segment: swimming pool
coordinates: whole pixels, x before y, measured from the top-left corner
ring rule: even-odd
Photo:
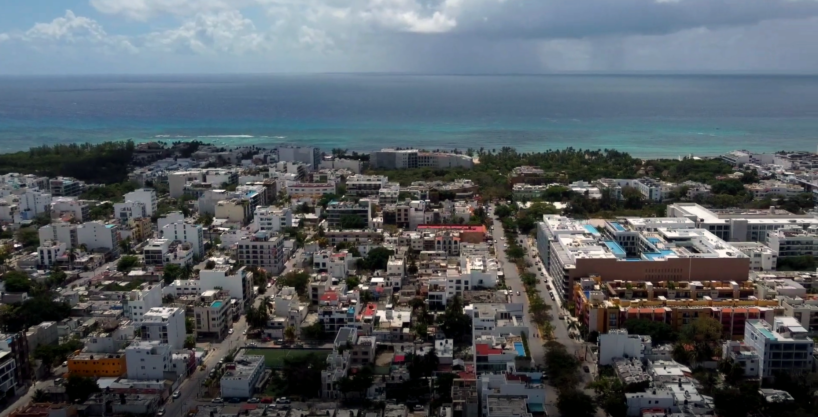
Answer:
[[[519,356],[524,357],[526,356],[524,347],[522,342],[514,342],[514,347],[518,355]]]
[[[211,306],[211,307],[216,308],[221,308],[221,307],[223,304],[223,302],[221,301],[214,301]]]

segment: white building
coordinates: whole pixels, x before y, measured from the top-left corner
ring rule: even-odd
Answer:
[[[789,317],[775,317],[773,327],[764,321],[756,320],[748,321],[745,328],[744,343],[754,349],[758,354],[760,361],[758,376],[762,378],[772,377],[776,372],[793,373],[811,372],[813,365],[813,355],[814,341],[809,337],[807,331],[796,318]]]
[[[141,322],[143,317],[150,309],[162,306],[162,297],[161,286],[157,284],[143,283],[138,289],[134,289],[126,293],[123,297],[122,302],[124,316],[137,323]]]
[[[141,202],[145,206],[146,218],[151,216],[157,211],[157,198],[155,190],[144,188],[142,189],[138,189],[124,195],[125,201]]]
[[[189,243],[192,245],[192,249],[195,257],[201,257],[205,255],[203,232],[201,225],[190,224],[183,222],[173,222],[165,225],[159,230],[161,230],[162,238],[167,239],[172,241],[176,240]]]
[[[777,266],[778,254],[777,252],[764,244],[757,242],[731,242],[732,246],[738,249],[750,258],[750,271],[775,271]]]
[[[609,365],[613,364],[615,358],[635,358],[641,360],[643,357],[645,346],[642,336],[636,335],[629,335],[626,329],[614,329],[605,334],[599,334],[599,365]],[[646,337],[649,343],[650,338]]]
[[[780,258],[803,256],[812,256],[818,253],[818,226],[812,226],[805,230],[799,227],[787,227],[768,232],[767,237],[767,243],[772,251],[775,251]]]
[[[501,374],[486,374],[480,375],[477,381],[478,389],[483,407],[483,416],[501,416],[506,417],[532,415],[528,413],[521,415],[514,412],[505,413],[502,406],[489,410],[490,405],[500,404],[507,405],[507,401],[522,397],[524,399],[522,409],[527,411],[533,404],[543,408],[546,402],[544,384],[530,383],[530,378],[520,375],[500,373]]]
[[[222,398],[249,398],[253,396],[254,392],[254,387],[263,373],[265,368],[264,361],[264,356],[258,355],[247,355],[242,351],[236,357],[233,362],[224,364],[224,372],[220,380],[221,394]]]
[[[141,341],[132,344],[125,349],[127,374],[129,380],[165,380],[165,372],[173,372],[171,367],[172,357],[171,349],[169,345],[154,341],[150,342]]]
[[[237,261],[245,265],[254,266],[265,269],[269,273],[276,275],[281,273],[284,269],[284,263],[285,259],[284,250],[284,240],[282,236],[270,236],[272,233],[259,231],[250,239],[241,240],[237,244]]]
[[[314,203],[318,201],[325,195],[336,193],[336,184],[332,182],[324,183],[314,183],[292,182],[287,181],[285,189],[288,196],[290,196],[292,201],[301,202]]]
[[[173,350],[183,349],[186,336],[185,317],[184,310],[180,308],[170,307],[155,307],[150,309],[143,315],[141,325],[141,340],[146,341],[157,341],[169,345]]]
[[[355,345],[358,337],[356,328],[350,327],[341,327],[338,331],[334,340],[332,353],[327,357],[327,368],[321,371],[321,398],[326,399],[334,399],[341,398],[341,393],[337,383],[343,378],[346,377],[350,366],[350,355],[351,349],[345,349],[347,345]]]
[[[351,195],[364,197],[365,196],[378,195],[379,190],[386,185],[388,181],[388,177],[379,175],[353,175],[348,177],[346,181],[347,193]]]
[[[199,295],[202,291],[199,279],[191,279],[189,280],[176,280],[163,288],[163,295],[170,295],[176,298],[184,296],[194,296]]]
[[[66,250],[78,246],[77,239],[77,226],[70,223],[62,222],[54,222],[52,223],[41,227],[38,231],[41,246],[46,246],[47,242],[53,241],[65,243],[66,247]]]
[[[405,169],[429,167],[430,168],[452,168],[456,167],[471,168],[475,165],[472,158],[465,155],[437,152],[424,152],[414,149],[399,150],[395,149],[386,148],[370,153],[370,167],[374,169]]]
[[[814,226],[818,226],[818,219],[811,215],[796,215],[784,210],[769,209],[759,210],[732,209],[718,210],[712,210],[694,203],[675,203],[667,206],[667,216],[672,217],[686,217],[695,223],[697,228],[705,229],[726,241],[734,241],[743,242],[750,241],[767,243],[768,232],[788,227],[798,227],[804,229]]]
[[[56,217],[62,217],[67,214],[73,217],[73,219],[80,222],[89,220],[89,213],[90,209],[88,204],[80,201],[75,197],[56,197],[52,199],[51,210],[52,215]]]
[[[478,303],[467,305],[464,309],[464,313],[472,317],[473,333],[475,335],[500,336],[510,334],[520,335],[524,333],[531,339],[530,331],[523,321],[525,315],[523,303],[510,303],[506,304],[488,303]]]
[[[513,185],[512,194],[512,198],[516,201],[529,200],[536,199],[540,198],[543,193],[551,186],[547,185],[535,185],[522,183],[518,183]]]
[[[62,257],[66,250],[66,244],[62,242],[50,241],[46,241],[45,244],[38,247],[39,264],[49,269],[57,262],[57,258]]]
[[[28,213],[28,218],[32,218],[37,215],[45,213],[50,214],[51,210],[52,198],[51,194],[34,189],[27,189],[23,192],[16,195],[18,201],[17,203],[21,212]]]
[[[299,162],[310,166],[312,170],[316,170],[319,168],[321,161],[321,153],[319,148],[307,146],[285,145],[281,145],[276,148],[277,160],[280,162]]]
[[[171,241],[167,239],[150,239],[144,247],[142,252],[145,266],[163,266],[164,264],[165,258],[169,251]]]
[[[118,252],[119,248],[118,246],[119,242],[118,226],[113,224],[107,224],[97,221],[92,222],[87,222],[77,227],[77,241],[79,245],[85,245],[90,252],[97,249],[108,250]]]
[[[292,227],[293,219],[292,211],[290,208],[262,207],[256,207],[253,222],[253,231],[268,231],[274,233],[278,233],[287,228]]]
[[[128,200],[122,203],[118,203],[114,204],[114,214],[115,218],[123,222],[127,222],[130,218],[137,218],[148,217],[146,207],[143,202]]]
[[[804,187],[800,185],[787,183],[775,180],[766,180],[758,183],[750,184],[745,184],[745,189],[753,194],[754,199],[764,199],[769,197],[778,196],[788,198],[793,197],[805,192]]]
[[[214,290],[218,287],[232,298],[235,298],[242,303],[249,301],[253,294],[252,273],[248,273],[245,267],[235,269],[230,264],[217,264],[212,270],[205,269],[200,271],[200,283],[202,291]]]

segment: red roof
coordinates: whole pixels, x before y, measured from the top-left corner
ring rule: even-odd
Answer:
[[[320,301],[336,301],[339,299],[339,295],[337,293],[333,292],[327,292],[322,295],[320,299],[322,300]]]
[[[393,361],[395,363],[403,363],[405,360],[405,355],[395,355]]]
[[[478,355],[494,355],[501,354],[503,350],[499,349],[495,349],[491,348],[488,344],[477,344],[476,346],[476,350]]]
[[[377,310],[377,304],[373,303],[368,303],[363,313],[364,316],[373,316]]]

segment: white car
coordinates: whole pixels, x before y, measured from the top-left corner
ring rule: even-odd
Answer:
[[[232,328],[228,330],[228,334],[233,334],[234,330]]]

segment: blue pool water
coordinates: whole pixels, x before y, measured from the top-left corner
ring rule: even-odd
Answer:
[[[211,306],[215,308],[221,308],[221,307],[223,303],[222,301],[214,301]]]
[[[514,342],[514,347],[517,352],[518,356],[525,357],[525,350],[522,342]]]

